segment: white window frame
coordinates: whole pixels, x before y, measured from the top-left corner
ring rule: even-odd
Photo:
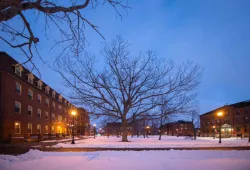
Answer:
[[[32,73],[29,73],[28,76],[28,82],[32,84],[33,84],[34,77]]]
[[[38,99],[37,97],[39,103],[42,103],[42,97],[39,93],[38,95]],[[39,99],[40,99],[40,100],[39,101]]]
[[[28,123],[27,127],[28,125],[28,133],[31,134],[32,134],[32,123]],[[30,126],[31,131],[29,133],[29,124]]]
[[[30,100],[33,100],[33,91],[30,89],[28,89],[28,96]],[[29,93],[30,91],[32,95],[31,94],[31,98],[29,97]]]
[[[42,117],[41,109],[37,109],[37,118],[41,119]],[[40,110],[40,117],[38,117],[39,113]]]
[[[21,134],[21,122],[19,121],[15,121],[14,124],[14,132],[15,134]],[[19,132],[17,133],[16,132],[16,125],[19,125]]]
[[[33,113],[33,107],[29,105],[28,106],[28,111],[29,113],[29,108],[31,108],[31,115],[27,115],[31,117],[32,117]]]
[[[17,75],[22,76],[22,72],[23,70],[21,65],[17,66],[15,66],[15,72]],[[17,72],[17,70],[18,70],[18,71]]]
[[[16,82],[15,91],[17,94],[21,95],[22,93],[22,87],[20,83]],[[18,94],[17,89],[17,84],[20,88],[20,92]]]
[[[48,111],[45,111],[45,120],[48,120],[49,118],[49,116]],[[47,118],[46,119],[46,117],[47,117]]]
[[[49,105],[49,99],[47,97],[45,100],[46,105],[50,106]]]
[[[16,112],[14,113],[21,114],[21,110],[22,106],[21,108],[21,102],[15,101],[15,106],[14,106],[16,109],[16,103],[18,103],[19,107],[19,112],[14,111]]]

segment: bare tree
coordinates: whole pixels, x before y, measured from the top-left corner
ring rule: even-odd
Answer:
[[[38,21],[43,25],[44,25],[45,35],[47,39],[51,39],[52,33],[59,32],[59,36],[54,40],[56,45],[61,45],[62,50],[58,52],[59,56],[64,55],[79,55],[84,50],[85,40],[85,27],[88,26],[98,33],[103,38],[105,37],[99,32],[98,27],[91,22],[83,13],[90,8],[95,9],[99,5],[108,4],[115,10],[118,16],[122,16],[121,9],[126,9],[128,8],[126,0],[72,0],[63,1],[42,0],[0,0],[0,41],[7,43],[10,47],[20,49],[27,58],[25,62],[31,62],[34,67],[36,67],[32,60],[34,51],[42,60],[39,54],[39,50],[37,49],[37,45],[39,42],[39,38],[36,34],[42,30],[36,30],[35,27]],[[34,22],[31,18],[36,18]]]
[[[184,64],[178,68],[175,68],[173,61],[169,60],[158,59],[154,53],[150,51],[145,53],[141,53],[136,57],[132,57],[128,51],[128,43],[121,37],[119,36],[109,44],[105,43],[101,53],[105,58],[105,62],[104,69],[96,69],[94,58],[93,56],[86,53],[84,59],[76,57],[74,62],[64,57],[57,61],[57,70],[64,79],[68,87],[72,92],[70,98],[75,101],[76,104],[85,104],[95,116],[104,116],[113,117],[121,120],[122,124],[122,141],[127,143],[127,130],[128,120],[139,117],[142,115],[153,118],[159,116],[160,114],[154,111],[159,106],[161,97],[164,96],[169,99],[174,98],[184,98],[193,91],[200,81],[200,67],[190,62]]]
[[[199,126],[200,116],[197,109],[195,108],[196,109],[192,109],[186,113],[188,114],[188,115],[191,120],[193,127],[194,140],[196,140],[196,135],[197,137],[196,130]]]

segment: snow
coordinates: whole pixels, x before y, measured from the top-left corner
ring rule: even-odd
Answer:
[[[49,169],[58,170],[80,170],[84,169],[89,170],[137,170],[141,169],[146,170],[169,170],[167,169],[176,170],[180,169],[205,170],[236,170],[245,170],[250,169],[250,151],[222,151],[182,150],[156,151],[109,151],[87,152],[44,152],[36,150],[31,150],[28,152],[18,156],[0,155],[0,169],[9,170],[34,170],[32,169],[41,170]]]
[[[67,137],[66,139],[56,140],[48,140],[40,141],[44,143],[57,142],[61,142],[68,141],[72,139],[71,137]],[[76,137],[73,139],[77,140],[80,138]]]
[[[250,146],[250,144],[247,139],[228,138],[222,139],[222,143],[218,144],[218,138],[214,139],[211,137],[198,137],[197,140],[185,139],[185,137],[165,136],[162,137],[162,140],[158,140],[158,136],[150,136],[149,138],[137,137],[130,137],[127,139],[131,142],[121,142],[121,138],[117,137],[112,137],[100,136],[102,137],[91,138],[80,140],[75,141],[76,144],[72,145],[71,142],[58,143],[58,144],[52,146],[50,147],[59,148],[113,148],[167,148],[200,147],[225,147]]]

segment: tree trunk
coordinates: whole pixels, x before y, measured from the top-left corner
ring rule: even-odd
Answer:
[[[127,135],[127,122],[126,118],[122,118],[122,142],[128,142]]]
[[[196,132],[195,127],[193,122],[192,121],[193,127],[194,140],[196,140]]]
[[[161,140],[162,130],[162,116],[161,118],[159,132],[159,140]]]

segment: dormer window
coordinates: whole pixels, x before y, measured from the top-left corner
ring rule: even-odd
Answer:
[[[60,102],[62,102],[62,95],[59,95],[58,100]]]
[[[31,73],[29,73],[28,76],[28,82],[32,84],[33,84],[34,75]]]
[[[55,98],[56,92],[54,90],[52,93],[52,97]]]
[[[19,64],[18,63],[15,67],[15,73],[20,76],[22,75],[23,67]]]
[[[45,91],[48,95],[50,90],[49,86],[47,86],[45,87]]]
[[[37,82],[37,87],[40,89],[42,89],[43,82],[40,80]]]

